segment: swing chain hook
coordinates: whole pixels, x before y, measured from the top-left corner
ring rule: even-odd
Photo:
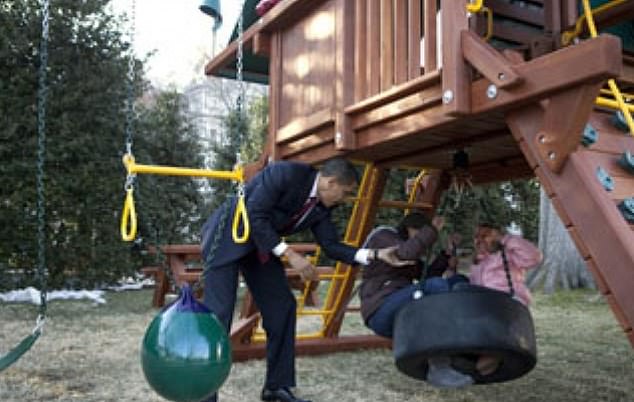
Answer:
[[[136,174],[128,174],[124,185],[124,190],[126,191],[131,190],[133,189],[135,184]]]
[[[42,334],[41,333],[46,322],[46,316],[43,314],[39,314],[36,320],[36,324],[32,331],[33,336],[34,335],[39,334]]]

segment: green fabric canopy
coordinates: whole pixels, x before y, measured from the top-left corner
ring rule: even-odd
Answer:
[[[266,57],[255,55],[249,50],[245,50],[243,57],[243,79],[248,82],[263,84],[268,84],[269,66],[269,59]],[[261,18],[257,14],[255,8],[260,0],[245,0],[242,11],[243,19],[243,29],[245,31]],[[215,75],[236,80],[236,59],[233,59],[231,65],[233,67],[220,70]],[[229,41],[229,44],[238,38],[238,25],[237,21]]]

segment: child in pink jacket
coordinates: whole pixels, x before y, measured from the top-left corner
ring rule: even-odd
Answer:
[[[488,224],[478,224],[474,238],[475,254],[474,263],[471,267],[469,280],[471,284],[495,289],[506,292],[525,305],[529,305],[532,299],[531,294],[525,283],[525,274],[527,270],[534,268],[542,262],[543,257],[541,251],[530,242],[517,235],[503,234],[500,229]],[[483,376],[493,373],[499,365],[499,359],[493,356],[483,355],[477,360],[476,368]]]
[[[475,259],[470,271],[470,283],[495,289],[509,293],[525,305],[529,305],[532,299],[529,289],[525,284],[525,275],[527,270],[534,268],[542,262],[542,252],[530,242],[517,235],[504,234],[497,228],[488,224],[481,224],[476,229],[475,240]],[[505,258],[508,272],[505,266]],[[512,283],[509,283],[509,275]]]

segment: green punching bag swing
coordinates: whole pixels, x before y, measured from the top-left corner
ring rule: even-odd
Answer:
[[[178,299],[160,312],[152,321],[147,329],[142,342],[140,355],[143,372],[150,386],[163,397],[169,400],[183,402],[196,402],[209,397],[218,391],[230,372],[232,361],[232,354],[229,337],[224,327],[209,309],[195,299],[194,292],[200,287],[208,269],[209,264],[205,263],[205,268],[200,280],[191,288],[187,285],[182,288]],[[134,56],[132,52],[129,65],[128,78],[128,98],[126,126],[127,152],[131,155],[132,137],[134,69]],[[242,37],[242,18],[240,14],[239,21],[238,81],[241,85]],[[207,261],[213,260],[221,239],[217,236],[213,239]],[[217,233],[222,233],[229,214],[228,207],[222,215]],[[126,189],[134,187],[135,178],[134,174],[129,174],[126,183]],[[135,5],[133,0],[132,5],[132,38],[134,37]],[[239,96],[238,107],[241,108],[242,100]],[[218,21],[220,16],[213,16]]]
[[[197,402],[214,394],[224,382],[230,372],[231,364],[231,349],[228,337],[224,328],[206,306],[196,300],[190,287],[186,285],[177,300],[159,313],[152,321],[145,334],[142,344],[141,357],[142,367],[146,380],[156,392],[168,400]]]

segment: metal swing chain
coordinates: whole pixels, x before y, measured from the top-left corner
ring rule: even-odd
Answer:
[[[125,141],[126,155],[132,157],[132,151],[134,128],[134,118],[135,114],[134,95],[135,65],[134,44],[134,40],[136,32],[136,0],[133,0],[131,7],[131,24],[129,36],[129,41],[130,45],[129,50],[130,55],[128,60],[127,83],[126,115],[125,128]],[[135,184],[136,174],[134,173],[128,173],[124,186],[124,190],[127,192],[133,189]]]
[[[509,293],[512,298],[515,294],[515,291],[511,275],[508,261],[504,245],[502,245],[501,252],[501,254],[508,284],[509,286]]]
[[[246,92],[243,77],[243,63],[244,53],[243,49],[244,35],[244,23],[243,12],[241,11],[238,19],[238,44],[236,66],[236,77],[239,87],[239,93],[236,106],[239,115],[240,127],[242,128],[245,121],[244,110],[245,94]],[[238,182],[237,195],[238,199],[242,199],[244,196],[244,181]],[[240,132],[240,143],[242,144],[246,139],[246,132]],[[240,167],[242,162],[239,152],[236,158],[236,164]],[[241,8],[242,11],[244,6],[244,2]]]
[[[245,91],[243,79],[243,30],[244,32],[242,6],[238,19],[238,41],[236,67],[236,77],[239,87],[239,93],[236,102],[236,107],[240,123],[242,123],[243,115]],[[197,291],[204,283],[205,278],[210,269],[210,265],[213,261],[226,225],[230,209],[230,203],[224,202],[224,210],[221,215],[219,223],[213,236],[208,255],[204,262],[203,272],[198,280],[193,286],[193,290]],[[238,182],[237,198],[244,197],[244,181]],[[240,154],[238,154],[236,160],[237,164],[241,164]],[[244,133],[241,133],[241,137],[244,137]]]
[[[134,40],[136,28],[136,1],[133,0],[131,8],[131,26],[129,36],[130,46],[129,50],[130,54],[128,62],[127,81],[127,91],[126,114],[125,132],[126,140],[125,144],[126,148],[126,153],[130,155],[132,154],[133,135],[133,118],[135,113],[134,100],[135,59],[134,52]]]
[[[221,214],[219,223],[213,236],[212,241],[209,252],[203,263],[203,271],[199,278],[193,286],[192,288],[194,292],[200,289],[203,285],[206,277],[211,268],[211,264],[214,259],[220,243],[228,218],[230,210],[230,203],[226,202],[223,204],[224,210],[222,214]]]
[[[37,261],[37,275],[40,288],[40,302],[39,313],[33,333],[39,333],[43,327],[46,315],[47,305],[47,278],[48,274],[46,266],[46,210],[45,201],[44,168],[46,153],[46,103],[48,92],[47,80],[48,58],[49,24],[49,0],[42,0],[42,32],[40,46],[40,63],[38,73],[37,116],[37,123],[38,139],[36,184],[37,200],[37,240],[38,246]]]
[[[239,88],[239,92],[238,97],[236,102],[236,106],[240,119],[242,119],[244,99],[245,95],[245,90],[243,80],[243,59],[244,55],[243,48],[243,14],[241,10],[238,20],[238,46],[237,50],[236,73],[236,79],[238,82]]]
[[[129,36],[129,41],[130,45],[129,50],[130,55],[128,60],[127,83],[126,115],[125,128],[125,146],[127,155],[132,156],[132,151],[134,132],[134,124],[136,111],[134,99],[134,90],[136,61],[134,53],[134,46],[136,34],[136,0],[133,0],[131,6],[131,18]],[[156,261],[161,265],[169,283],[174,283],[171,270],[167,269],[165,262],[166,259],[161,249],[159,230],[156,226],[155,229],[154,239],[156,250]],[[136,186],[136,174],[132,173],[127,175],[124,187],[126,191],[132,189]]]
[[[5,354],[0,357],[0,372],[4,371],[29,351],[41,334],[46,320],[47,300],[47,280],[46,257],[46,231],[44,170],[46,147],[46,127],[45,123],[46,113],[46,102],[48,91],[47,83],[49,24],[49,0],[41,0],[42,24],[42,31],[39,49],[39,58],[37,100],[37,151],[36,174],[36,191],[37,199],[36,203],[37,217],[37,242],[38,246],[36,279],[38,280],[40,288],[40,303],[38,316],[34,327],[30,334],[21,340],[18,344]]]
[[[124,185],[125,198],[121,224],[121,236],[124,241],[133,241],[136,235],[137,227],[137,219],[133,195],[135,185],[136,173],[131,171],[128,167],[128,163],[134,163],[134,158],[132,152],[134,115],[135,117],[134,96],[135,62],[134,47],[134,42],[136,27],[136,0],[132,0],[131,13],[131,20],[129,36],[129,53],[127,77],[126,118],[124,130],[126,138],[125,141],[125,153],[123,157],[123,162],[126,167],[127,173]],[[130,228],[128,231],[128,224]]]

